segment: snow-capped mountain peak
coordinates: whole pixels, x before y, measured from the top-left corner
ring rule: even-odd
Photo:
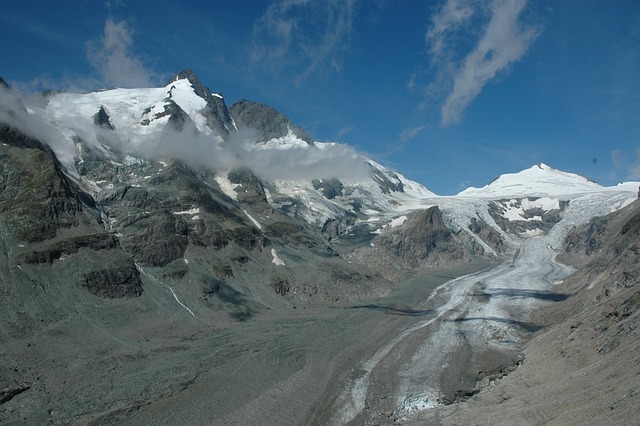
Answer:
[[[140,88],[128,89],[116,88],[87,93],[55,93],[48,96],[45,115],[61,127],[92,133],[92,118],[100,109],[107,115],[116,133],[128,136],[124,139],[134,144],[141,139],[162,129],[176,112],[188,117],[201,133],[217,135],[224,139],[231,129],[235,130],[235,125],[229,115],[221,95],[215,94],[201,84],[192,72],[183,71],[170,80],[165,86],[153,88]]]
[[[602,190],[602,186],[580,175],[566,172],[556,169],[543,163],[539,163],[529,168],[516,173],[503,174],[487,185],[481,188],[470,187],[459,193],[459,197],[478,197],[498,199],[512,197],[537,196],[571,194],[581,193]]]
[[[227,183],[227,174],[231,169],[246,168],[263,182],[269,193],[269,199],[286,213],[322,227],[328,221],[345,221],[349,223],[385,222],[406,211],[423,207],[422,199],[436,196],[423,186],[377,163],[347,146],[337,143],[313,141],[306,132],[272,107],[252,101],[240,101],[228,110],[221,95],[213,93],[200,82],[191,70],[179,72],[162,87],[127,89],[117,88],[88,93],[53,93],[46,96],[44,105],[31,106],[29,113],[48,125],[61,142],[53,147],[68,173],[89,192],[97,194],[129,185],[144,185],[165,169],[156,165],[172,159],[182,160],[189,165],[208,168],[214,172],[218,186],[232,200],[236,201],[235,193],[228,188],[236,188],[240,181]]]

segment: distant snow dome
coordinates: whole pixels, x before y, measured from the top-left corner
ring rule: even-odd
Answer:
[[[602,186],[580,175],[561,171],[542,163],[540,163],[517,173],[503,174],[489,184],[481,188],[470,187],[459,193],[458,196],[499,198],[573,194],[603,190]]]

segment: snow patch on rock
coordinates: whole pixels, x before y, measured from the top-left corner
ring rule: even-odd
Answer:
[[[235,201],[238,201],[237,196],[237,192],[234,190],[241,184],[236,184],[232,183],[228,178],[228,171],[216,175],[214,179],[218,184],[223,193]]]
[[[279,258],[279,257],[276,250],[273,248],[272,247],[271,252],[273,258],[271,262],[277,266],[285,266],[285,264],[283,260]]]
[[[262,229],[262,227],[260,223],[244,209],[243,210],[243,211],[245,214],[258,229]]]

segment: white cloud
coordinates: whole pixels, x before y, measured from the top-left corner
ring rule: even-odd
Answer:
[[[377,154],[376,157],[380,158],[389,156],[403,150],[406,144],[417,137],[421,133],[428,127],[426,125],[417,126],[408,128],[400,132],[396,141],[392,144],[387,145],[386,150]]]
[[[355,130],[356,126],[352,124],[349,125],[338,130],[334,138],[335,140],[339,141],[343,139],[345,135],[349,134],[350,133]]]
[[[331,69],[337,72],[341,71],[344,52],[348,49],[352,32],[353,18],[356,0],[328,0],[319,2],[310,0],[278,0],[271,4],[265,13],[253,25],[253,47],[251,53],[251,61],[254,66],[265,67],[273,71],[294,70],[294,83],[299,83],[318,72]]]
[[[58,159],[66,165],[73,164],[73,159],[75,152],[74,147],[66,142],[61,136],[57,128],[37,114],[29,114],[25,106],[24,99],[19,97],[14,91],[0,86],[0,123],[4,123],[15,128],[26,135],[47,144],[56,152]],[[42,98],[38,99],[34,98],[34,102],[43,102]]]
[[[611,179],[614,180],[618,178],[616,176],[624,175],[623,179],[630,180],[636,180],[640,179],[640,149],[637,149],[631,154],[620,149],[615,149],[611,151],[611,160],[614,167]]]
[[[148,87],[153,85],[151,80],[154,75],[152,71],[146,69],[141,58],[132,51],[133,41],[132,32],[124,21],[116,22],[111,19],[106,19],[103,38],[99,44],[94,43],[88,43],[86,52],[87,58],[91,64],[101,76],[103,84],[121,87]]]
[[[447,49],[449,42],[449,37],[467,23],[475,13],[474,7],[469,1],[461,0],[447,0],[439,12],[433,16],[432,25],[427,33],[426,38],[427,42],[430,46],[430,52],[432,61],[439,60],[447,54]]]
[[[635,162],[632,166],[630,170],[630,178],[633,179],[640,179],[640,149],[635,150]]]
[[[444,87],[447,94],[441,109],[441,121],[444,126],[459,122],[464,112],[486,84],[500,73],[504,73],[513,62],[520,60],[539,33],[539,28],[520,22],[520,16],[526,5],[526,0],[480,0],[476,1],[448,0],[433,17],[431,26],[426,35],[426,40],[430,50],[431,64],[437,71],[433,81],[427,88],[427,96],[432,96]],[[483,22],[484,26],[477,37],[474,32],[478,21]],[[463,48],[470,41],[473,46],[473,50]]]
[[[619,168],[623,166],[625,163],[625,156],[622,150],[618,149],[615,149],[611,151],[611,159],[613,164],[615,168]]]
[[[400,143],[404,143],[414,139],[427,127],[423,125],[406,129],[400,133],[399,137],[399,141]]]
[[[305,179],[324,178],[340,176],[349,179],[360,179],[368,175],[369,171],[364,159],[356,150],[346,145],[335,143],[318,144],[311,146],[305,144],[293,145],[284,150],[277,144],[256,144],[257,132],[249,128],[243,128],[239,132],[231,134],[224,144],[212,144],[210,136],[197,132],[193,126],[187,126],[179,132],[166,127],[161,137],[151,138],[133,147],[120,144],[113,140],[103,140],[136,156],[149,159],[176,158],[195,166],[202,166],[214,169],[225,169],[241,167],[248,167],[261,178],[269,180],[288,179]]]

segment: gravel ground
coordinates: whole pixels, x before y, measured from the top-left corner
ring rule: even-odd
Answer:
[[[477,265],[446,273],[435,272],[418,280],[397,286],[397,291],[385,298],[342,304],[319,303],[302,309],[257,309],[243,321],[232,320],[226,313],[212,313],[207,319],[200,312],[195,316],[181,306],[166,287],[146,277],[143,296],[127,300],[111,301],[97,298],[83,290],[50,277],[38,276],[38,268],[19,270],[2,256],[0,266],[2,286],[0,333],[2,348],[0,359],[0,383],[17,390],[22,383],[27,388],[0,405],[0,424],[105,424],[109,423],[140,424],[298,424],[321,423],[332,406],[334,393],[361,362],[401,331],[420,320],[411,311],[438,286],[453,276],[466,273]],[[177,293],[188,306],[181,289],[176,288]],[[50,284],[41,287],[43,279]]]

